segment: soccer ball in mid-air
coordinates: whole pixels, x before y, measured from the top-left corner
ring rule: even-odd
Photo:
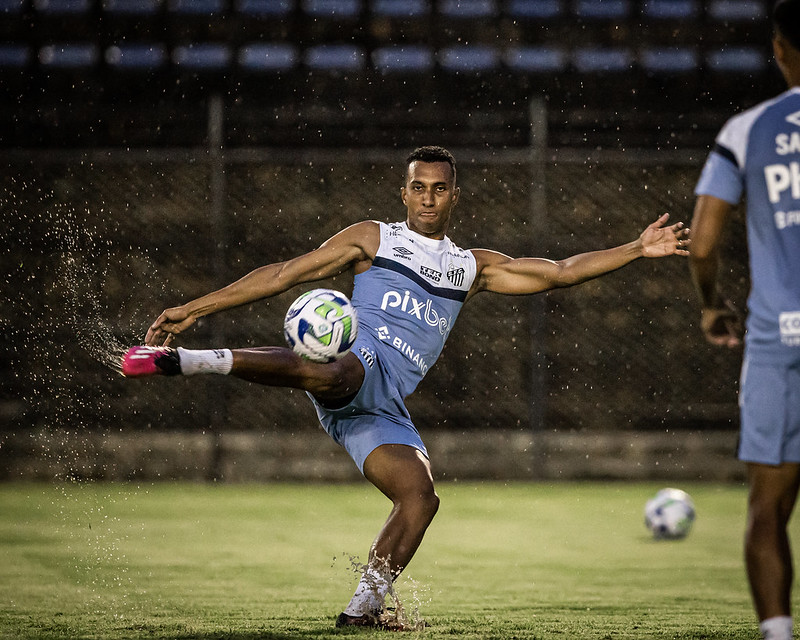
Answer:
[[[329,289],[315,289],[302,295],[294,301],[287,311],[284,322],[284,335],[290,347],[299,355],[313,361],[325,363],[334,361],[349,352],[357,336],[357,314],[348,297],[337,291]]]
[[[696,514],[694,504],[690,496],[683,490],[672,488],[666,488],[661,490],[645,504],[645,525],[652,533],[655,539],[680,539],[685,537],[689,532],[695,519]]]

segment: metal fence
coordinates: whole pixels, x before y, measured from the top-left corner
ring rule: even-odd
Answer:
[[[206,151],[13,153],[6,160],[0,191],[3,243],[1,414],[4,433],[139,430],[255,430],[300,432],[316,428],[315,416],[303,393],[214,376],[180,379],[124,380],[114,368],[124,346],[140,342],[149,323],[163,309],[204,293],[266,263],[283,260],[315,247],[339,229],[366,218],[390,221],[405,217],[399,197],[406,150],[294,151],[266,150]],[[698,331],[699,314],[684,258],[644,260],[581,286],[531,297],[478,296],[464,308],[440,360],[407,403],[421,430],[562,430],[736,428],[736,391],[740,354],[707,347]],[[632,240],[663,211],[688,222],[693,204],[692,189],[706,153],[493,150],[456,148],[462,194],[449,235],[461,247],[488,247],[510,254],[559,258]],[[203,319],[180,339],[185,347],[282,345],[282,316],[300,288],[278,297]],[[740,218],[729,233],[725,276],[731,296],[743,306],[747,290],[746,251]],[[326,284],[349,291],[350,277],[342,276]]]

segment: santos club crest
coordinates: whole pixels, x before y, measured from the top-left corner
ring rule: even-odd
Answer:
[[[462,267],[455,267],[452,265],[450,265],[446,273],[447,278],[454,286],[459,287],[463,284],[465,273],[465,269]]]

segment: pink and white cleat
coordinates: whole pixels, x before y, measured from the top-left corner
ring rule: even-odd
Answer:
[[[143,377],[155,375],[177,375],[181,374],[179,355],[176,349],[169,347],[136,346],[129,349],[122,358],[122,373],[126,378]]]

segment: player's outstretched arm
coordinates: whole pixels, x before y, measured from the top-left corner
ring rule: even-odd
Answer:
[[[298,284],[320,280],[339,274],[360,261],[371,260],[377,250],[378,240],[378,226],[375,222],[365,221],[351,226],[336,234],[315,250],[284,262],[270,264],[257,268],[240,279],[222,288],[179,306],[164,310],[149,328],[145,340],[146,344],[153,346],[169,344],[175,336],[190,327],[198,318],[220,311],[233,308],[281,293]]]
[[[563,260],[555,261],[539,258],[521,258],[513,259],[496,252],[478,249],[473,251],[478,263],[479,276],[472,293],[487,291],[515,295],[531,294],[555,288],[572,286],[616,270],[641,257],[655,258],[673,255],[689,255],[688,248],[689,244],[688,231],[681,222],[665,227],[669,214],[664,214],[656,221],[647,227],[636,240],[614,248],[579,254]]]

